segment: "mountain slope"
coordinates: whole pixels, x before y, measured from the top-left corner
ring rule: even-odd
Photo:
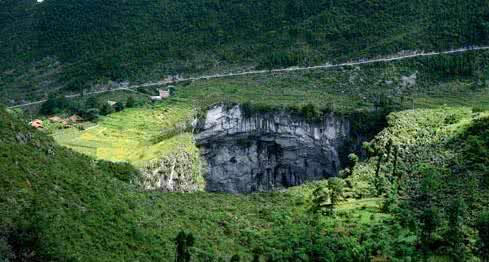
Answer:
[[[416,197],[409,193],[418,191],[403,190],[402,199],[390,203],[398,204],[413,201],[414,208],[404,206],[391,210],[388,197],[381,210],[379,206],[383,199],[368,199],[376,194],[375,169],[381,154],[381,189],[390,192],[393,172],[404,179],[402,188],[417,184],[426,174],[422,173],[428,167],[437,165],[436,171],[443,172],[438,184],[439,191],[432,191],[444,222],[449,218],[447,206],[452,202],[454,192],[463,197],[470,207],[465,226],[468,258],[476,256],[474,220],[487,204],[487,183],[488,113],[473,112],[467,108],[448,108],[424,110],[413,110],[391,114],[389,118],[389,126],[370,143],[378,154],[357,164],[345,180],[345,202],[337,205],[336,216],[317,216],[309,213],[314,193],[329,181],[290,189],[286,192],[240,196],[204,193],[177,194],[154,192],[142,192],[128,182],[135,171],[128,166],[99,162],[54,144],[51,138],[27,126],[24,121],[0,108],[0,239],[0,259],[27,261],[154,261],[174,261],[175,249],[174,239],[180,230],[194,233],[196,241],[191,257],[198,260],[223,259],[227,261],[237,253],[247,262],[256,254],[270,261],[288,261],[302,258],[306,261],[321,259],[341,261],[384,259],[392,260],[421,259],[421,253],[416,247],[420,227]],[[447,242],[429,248],[435,257],[446,254]],[[442,222],[436,229],[436,235],[445,235],[452,231]],[[400,150],[397,158],[388,147],[389,141]]]
[[[386,216],[376,206],[378,199],[363,200],[358,203],[349,202],[341,209],[349,214],[343,219],[324,218],[324,222],[332,225],[351,224],[350,216],[369,217],[350,231],[354,235],[333,233],[334,226],[320,227],[315,228],[316,234],[310,236],[312,218],[306,211],[307,205],[303,205],[311,188],[300,189],[290,192],[244,196],[203,193],[179,194],[152,192],[142,192],[134,186],[122,181],[131,181],[127,175],[135,171],[128,166],[99,162],[54,144],[49,137],[27,126],[24,121],[0,107],[0,193],[0,260],[5,261],[175,261],[175,237],[182,229],[195,235],[195,246],[192,250],[192,256],[197,261],[228,260],[237,253],[246,261],[251,260],[254,253],[269,259],[292,259],[298,256],[305,256],[316,247],[307,245],[312,238],[321,242],[328,241],[345,248],[340,253],[332,247],[322,251],[321,256],[350,257],[359,257],[355,250],[360,249],[369,254],[375,252],[374,239],[371,244],[361,244],[357,235],[370,230],[368,225],[379,224]],[[292,252],[282,252],[282,250],[293,250],[291,245],[303,247]],[[294,242],[282,240],[288,238],[295,233]],[[335,236],[330,239],[322,236],[331,234]],[[345,243],[355,244],[353,248]]]
[[[64,65],[62,72],[52,78],[74,90],[96,81],[133,79],[131,80],[159,79],[169,74],[221,70],[235,66],[284,67],[299,64],[316,64],[328,61],[389,54],[404,50],[422,49],[426,50],[441,49],[488,43],[489,4],[485,1],[438,0],[401,2],[392,0],[361,1],[357,0],[331,1],[327,0],[275,1],[248,0],[244,1],[202,0],[170,1],[166,0],[152,1],[75,1],[47,0],[40,4],[33,0],[16,1],[5,0],[0,7],[3,28],[0,32],[0,53],[5,62],[1,70],[18,69],[49,56],[55,58]],[[14,82],[5,80],[7,86]]]
[[[128,193],[131,186],[114,178],[117,174],[122,176],[137,172],[129,166],[101,163],[67,149],[55,145],[52,140],[43,134],[30,128],[24,123],[0,108],[0,138],[2,142],[0,146],[0,189],[2,193],[0,197],[1,216],[0,225],[0,250],[8,246],[20,261],[68,260],[78,258],[87,258],[97,254],[100,260],[128,255],[114,253],[108,250],[117,250],[128,243],[121,242],[122,239],[134,239],[134,256],[144,249],[141,242],[134,236],[147,236],[138,229],[134,219],[137,198]]]

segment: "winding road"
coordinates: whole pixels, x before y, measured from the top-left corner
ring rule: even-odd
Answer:
[[[187,81],[192,81],[205,80],[219,78],[224,78],[238,76],[285,72],[304,71],[308,70],[337,68],[342,67],[378,63],[388,62],[401,60],[418,57],[425,57],[449,54],[463,53],[464,52],[482,50],[489,50],[489,46],[484,46],[480,47],[470,47],[455,49],[444,51],[424,53],[424,52],[419,53],[415,52],[407,55],[398,55],[382,58],[349,62],[338,64],[330,64],[306,67],[293,67],[280,69],[266,70],[257,70],[235,73],[222,74],[206,75],[197,77],[181,78],[174,80],[166,80],[155,82],[151,82],[107,90],[90,92],[84,94],[87,95],[97,94],[120,91],[125,91],[138,92],[132,89],[144,87],[148,87],[164,85]],[[10,109],[24,107],[43,103],[48,100],[41,100],[34,102],[22,104],[9,107]],[[80,97],[80,94],[64,96],[67,98],[71,98]]]

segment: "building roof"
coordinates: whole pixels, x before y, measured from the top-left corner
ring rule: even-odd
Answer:
[[[75,115],[70,116],[69,119],[71,121],[77,123],[75,122],[80,122],[84,120],[79,116],[75,114]]]
[[[47,118],[52,122],[53,122],[57,123],[65,121],[60,117],[56,116],[52,116],[54,117]]]
[[[39,119],[36,119],[31,122],[30,123],[31,126],[35,128],[43,128],[43,121]]]

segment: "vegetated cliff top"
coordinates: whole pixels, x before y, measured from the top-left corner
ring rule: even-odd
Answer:
[[[377,152],[367,160],[363,161],[356,169],[356,176],[372,176],[376,172],[390,179],[403,179],[415,184],[432,172],[437,173],[440,177],[438,193],[434,188],[432,193],[437,195],[438,199],[435,205],[446,207],[456,195],[464,195],[465,201],[474,207],[469,211],[471,222],[475,221],[475,217],[488,206],[489,197],[487,188],[489,169],[489,112],[478,107],[466,108],[443,107],[435,109],[420,109],[391,113],[388,117],[388,126],[374,138],[366,148]],[[406,195],[413,199],[412,192],[407,191]],[[466,196],[471,194],[476,196],[472,199]]]
[[[38,61],[47,56],[55,57],[63,64],[70,64],[63,68],[61,80],[73,88],[81,87],[93,80],[109,78],[113,80],[151,78],[158,79],[166,74],[207,71],[228,65],[258,65],[262,67],[285,67],[300,64],[316,64],[330,61],[395,53],[402,50],[431,50],[487,43],[489,39],[489,4],[483,0],[466,1],[456,0],[403,1],[315,0],[288,1],[284,0],[270,1],[257,0],[235,1],[220,0],[144,1],[123,1],[113,0],[75,1],[51,0],[40,3],[34,0],[4,0],[0,6],[0,54],[4,61],[2,71],[15,68],[20,64]]]

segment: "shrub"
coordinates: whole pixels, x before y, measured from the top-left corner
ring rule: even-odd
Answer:
[[[126,105],[125,104],[126,108],[131,108],[135,106],[136,105],[136,101],[135,101],[134,97],[131,96],[127,98]]]
[[[52,96],[51,98],[50,96],[46,102],[42,104],[40,111],[41,114],[46,115],[50,115],[62,112],[64,110],[70,108],[70,104],[68,100],[63,96]]]
[[[82,118],[88,121],[93,121],[97,120],[100,114],[100,111],[96,108],[92,108],[85,110],[81,110],[78,112]]]
[[[304,118],[308,121],[316,121],[320,120],[321,115],[320,113],[313,104],[309,104],[307,105],[306,105],[301,108],[301,112]]]
[[[489,212],[486,211],[481,214],[477,224],[477,228],[479,237],[479,253],[482,261],[489,261]]]
[[[119,102],[117,102],[114,106],[114,110],[117,112],[119,112],[123,110],[125,109],[123,108],[125,108],[123,103]]]
[[[121,181],[128,183],[132,183],[138,180],[138,179],[140,175],[139,171],[131,165],[127,163],[117,163],[106,161],[98,161],[97,164],[97,168],[105,173],[110,175],[116,178]]]
[[[191,261],[191,257],[190,248],[193,247],[195,239],[194,238],[192,234],[193,233],[188,233],[188,234],[182,231],[177,235],[177,236],[175,240],[176,242],[176,262],[189,262]]]
[[[114,109],[109,104],[105,103],[104,103],[100,109],[100,114],[104,116],[108,115],[114,112]]]
[[[481,113],[486,111],[486,110],[480,107],[473,107],[472,110],[473,113]]]
[[[262,60],[257,67],[257,69],[268,69],[281,68],[293,66],[300,64],[303,60],[303,59],[300,54],[293,53],[284,51],[278,51],[265,56]]]
[[[330,192],[330,197],[331,203],[333,207],[343,198],[343,194],[345,183],[342,179],[338,178],[330,178],[328,181],[328,186],[327,186]]]
[[[88,98],[85,103],[85,107],[88,109],[94,108],[98,108],[98,102],[95,96],[92,96]]]

